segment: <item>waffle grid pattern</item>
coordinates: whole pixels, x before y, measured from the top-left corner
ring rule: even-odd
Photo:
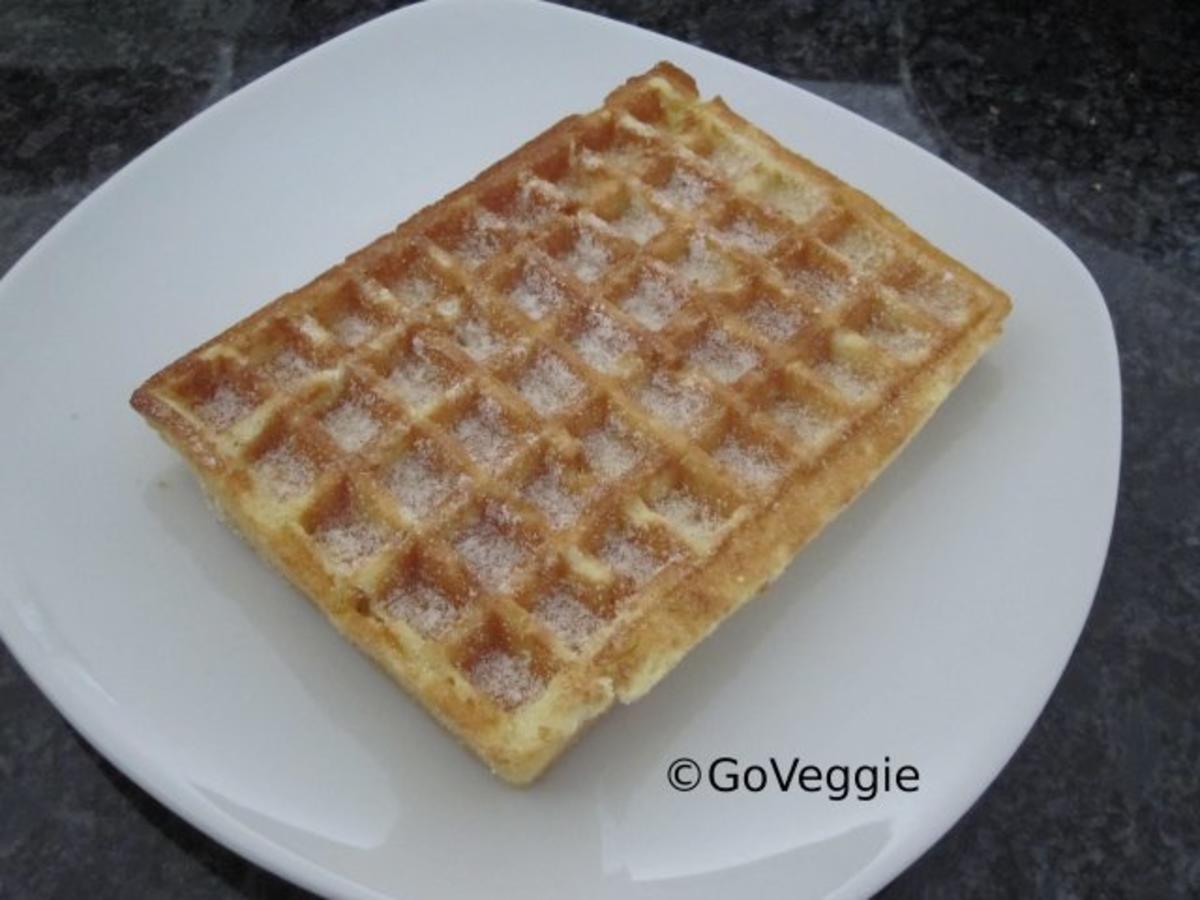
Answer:
[[[228,471],[248,525],[286,547],[275,559],[321,573],[301,583],[330,614],[367,617],[396,653],[416,659],[474,709],[501,723],[539,705],[558,680],[578,690],[582,671],[592,678],[611,636],[671,593],[690,590],[729,537],[750,526],[796,483],[820,478],[830,454],[901,397],[909,380],[955,346],[997,303],[981,285],[853,202],[841,182],[778,148],[715,101],[699,103],[687,76],[662,66],[616,91],[599,111],[566,122],[301,290],[282,299],[162,372],[144,387],[197,434],[212,466]],[[472,742],[466,728],[415,681],[409,666],[406,681],[432,711]],[[505,763],[475,746],[503,775]]]

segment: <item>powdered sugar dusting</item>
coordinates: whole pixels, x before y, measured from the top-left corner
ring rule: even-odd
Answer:
[[[403,281],[392,289],[395,296],[407,305],[416,306],[422,306],[431,303],[439,293],[436,284],[430,279],[420,275],[413,275]]]
[[[210,425],[219,430],[228,428],[248,414],[253,405],[250,399],[229,384],[223,383],[218,385],[212,395],[199,405],[198,412]]]
[[[781,400],[769,409],[769,415],[777,422],[793,433],[804,445],[818,445],[835,431],[835,424],[806,405],[794,400]]]
[[[332,326],[332,330],[336,338],[342,343],[350,347],[356,346],[368,340],[374,332],[375,327],[370,320],[360,315],[352,313],[339,318]]]
[[[880,232],[860,225],[854,225],[842,233],[833,245],[835,250],[845,257],[861,272],[873,272],[882,267],[894,254],[893,243]]]
[[[593,172],[598,171],[604,167],[604,159],[600,154],[591,149],[585,149],[578,155],[578,160],[580,164],[585,170]]]
[[[412,408],[419,411],[433,404],[446,390],[449,385],[445,372],[426,355],[418,338],[412,344],[412,353],[406,355],[398,361],[388,376],[388,383],[398,391]]]
[[[723,279],[728,268],[723,257],[701,235],[692,235],[689,241],[688,252],[677,265],[677,269],[686,280],[704,287],[713,287]]]
[[[929,349],[931,337],[928,333],[910,327],[885,325],[874,320],[863,332],[864,336],[876,344],[883,347],[895,356],[904,359],[911,359],[921,356]]]
[[[323,416],[321,422],[334,441],[342,450],[349,453],[356,452],[372,440],[380,430],[380,424],[360,402],[351,398],[344,400]]]
[[[517,283],[511,291],[511,296],[517,306],[531,318],[539,320],[560,306],[565,300],[565,295],[561,286],[553,276],[540,266],[528,264]]]
[[[503,706],[511,708],[527,703],[537,697],[545,689],[545,683],[533,670],[527,661],[497,648],[483,654],[476,660],[469,673],[472,682],[481,690]]]
[[[827,194],[824,188],[789,178],[785,179],[773,180],[762,192],[762,199],[773,208],[800,224],[807,222],[825,206],[827,201]]]
[[[256,463],[256,468],[266,480],[272,491],[279,499],[288,500],[302,495],[309,489],[316,479],[316,467],[311,458],[296,449],[294,439],[289,438],[262,456]]]
[[[326,333],[320,322],[312,315],[307,313],[297,320],[296,325],[304,336],[314,343],[322,343],[326,338]]]
[[[637,540],[635,536],[627,531],[610,534],[598,555],[616,573],[630,579],[636,584],[641,585],[658,573],[669,561],[661,559],[654,555],[649,548]]]
[[[485,361],[496,355],[505,347],[505,343],[483,322],[476,318],[465,318],[458,323],[455,330],[455,338],[459,344],[473,359],[480,362]]]
[[[966,320],[970,301],[970,293],[947,271],[940,279],[928,279],[907,290],[903,296],[904,300],[917,306],[946,322],[953,324],[960,324]]]
[[[583,391],[583,384],[559,356],[542,351],[517,381],[518,390],[534,409],[543,415],[554,415],[579,398]]]
[[[637,202],[631,202],[619,218],[610,223],[610,227],[640,244],[644,244],[662,231],[663,227],[662,221],[644,204]]]
[[[753,348],[734,340],[722,329],[710,330],[690,354],[691,363],[701,368],[722,384],[735,382],[760,361],[760,356]]]
[[[749,154],[732,141],[723,141],[716,148],[709,158],[709,162],[728,179],[736,181],[745,175],[754,167],[756,160]]]
[[[492,592],[505,592],[511,588],[518,569],[528,559],[528,553],[517,540],[503,531],[491,520],[483,518],[460,535],[454,545],[469,571],[484,588]]]
[[[680,533],[690,538],[706,541],[718,531],[723,523],[723,519],[716,510],[682,488],[677,488],[657,500],[653,505],[654,510],[669,522]]]
[[[709,187],[705,180],[693,171],[681,166],[675,168],[670,178],[657,192],[658,196],[665,202],[674,206],[690,210],[702,203],[707,195]]]
[[[315,538],[325,551],[331,562],[338,567],[349,568],[357,565],[383,548],[388,534],[378,525],[362,518],[354,518],[347,521],[339,521],[325,526],[316,533]]]
[[[760,227],[749,218],[737,218],[724,229],[718,233],[719,238],[730,244],[753,253],[763,253],[770,249],[777,241],[776,235]]]
[[[642,457],[642,452],[628,431],[615,420],[609,419],[603,426],[587,434],[582,441],[585,456],[592,469],[602,477],[613,479],[621,477],[635,466]]]
[[[570,252],[565,256],[563,261],[582,282],[589,284],[599,279],[611,262],[611,255],[606,247],[591,231],[581,231]]]
[[[788,286],[816,303],[821,308],[829,308],[844,299],[846,288],[825,271],[817,268],[790,269],[785,275],[785,280]]]
[[[457,423],[453,431],[468,453],[477,464],[488,472],[497,473],[516,451],[516,440],[512,431],[505,421],[499,404],[491,397],[481,397],[472,412]]]
[[[374,277],[366,274],[359,281],[359,287],[364,296],[373,303],[386,305],[392,301],[393,297],[388,287]]]
[[[440,591],[423,581],[398,585],[383,599],[382,610],[385,615],[403,620],[424,637],[437,638],[444,634],[460,615],[460,609]]]
[[[552,461],[541,474],[524,489],[523,496],[541,511],[555,529],[562,530],[571,527],[577,519],[583,503],[566,485],[561,466]]]
[[[551,183],[537,177],[528,177],[523,181],[519,190],[513,216],[517,225],[524,228],[533,228],[545,221],[558,208],[562,207],[566,201],[565,195]]]
[[[825,379],[842,395],[853,402],[861,402],[874,394],[875,387],[872,381],[843,361],[837,360],[827,360],[819,365],[815,370]]]
[[[454,491],[457,481],[438,460],[436,452],[430,442],[422,440],[416,443],[389,468],[384,479],[385,486],[408,516],[419,520],[440,506]]]
[[[599,371],[612,374],[618,370],[618,363],[624,355],[633,349],[634,343],[633,337],[616,323],[611,317],[593,308],[586,313],[581,331],[573,339],[572,344],[586,362]]]
[[[542,621],[566,644],[573,649],[577,649],[594,633],[602,626],[603,620],[567,590],[560,588],[539,599],[533,609],[534,615]]]
[[[745,444],[730,434],[712,453],[714,458],[728,468],[740,479],[758,487],[766,487],[778,480],[782,473],[782,466],[765,448]]]
[[[315,370],[313,364],[304,356],[299,353],[292,347],[288,346],[284,348],[269,361],[263,369],[267,377],[277,384],[284,386],[292,383],[311,374]]]
[[[680,291],[663,276],[656,273],[644,272],[632,292],[621,301],[620,307],[641,324],[654,331],[662,329],[674,313],[683,305],[684,299]]]
[[[700,389],[676,381],[661,373],[656,373],[643,387],[638,395],[639,402],[658,418],[677,428],[683,429],[692,425],[703,415],[710,405],[710,397]]]
[[[780,307],[765,299],[760,299],[747,308],[742,317],[760,334],[769,340],[779,343],[787,342],[798,332],[802,322],[800,315],[792,310]]]
[[[476,211],[473,226],[467,230],[455,252],[468,268],[473,269],[481,265],[497,253],[501,247],[500,234],[504,227],[504,222],[499,217],[487,210]]]
[[[470,270],[477,268],[498,252],[499,246],[494,236],[485,232],[475,231],[467,235],[457,249],[458,256]]]

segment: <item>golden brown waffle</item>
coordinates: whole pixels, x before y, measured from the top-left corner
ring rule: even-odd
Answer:
[[[893,458],[998,333],[1010,303],[1002,293],[925,242],[866,196],[782,147],[716,100],[701,103],[691,77],[666,63],[616,89],[596,113],[566,119],[474,180],[294,293],[280,298],[152,377],[134,393],[132,404],[186,457],[228,520],[351,638],[501,775],[512,782],[530,782],[613,700],[632,701],[646,692],[725,617],[767,584]]]

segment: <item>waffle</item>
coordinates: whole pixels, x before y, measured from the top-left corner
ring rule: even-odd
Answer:
[[[228,521],[356,643],[503,778],[531,782],[600,712],[643,695],[724,618],[775,578],[804,545],[882,470],[997,335],[1010,305],[1007,296],[917,236],[875,202],[777,143],[715,99],[702,103],[689,75],[665,62],[613,91],[598,111],[565,119],[473,180],[293,293],[281,297],[153,376],[133,394],[132,404],[185,458]]]

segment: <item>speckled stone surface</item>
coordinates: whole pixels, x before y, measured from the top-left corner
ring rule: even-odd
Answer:
[[[1120,343],[1125,402],[1125,440],[1121,490],[1112,549],[1089,624],[1042,718],[996,783],[950,833],[883,893],[886,898],[1031,897],[1200,897],[1200,293],[1200,6],[1188,3],[1114,7],[1078,2],[1043,5],[1027,16],[994,1],[711,4],[678,0],[612,0],[577,4],[705,46],[829,97],[944,157],[1046,223],[1078,253],[1105,291]],[[0,271],[6,269],[60,217],[130,158],[201,109],[292,56],[391,7],[385,3],[184,0],[180,2],[9,0],[0,6]],[[140,792],[70,729],[0,647],[0,897],[300,897],[304,894],[225,851]]]

